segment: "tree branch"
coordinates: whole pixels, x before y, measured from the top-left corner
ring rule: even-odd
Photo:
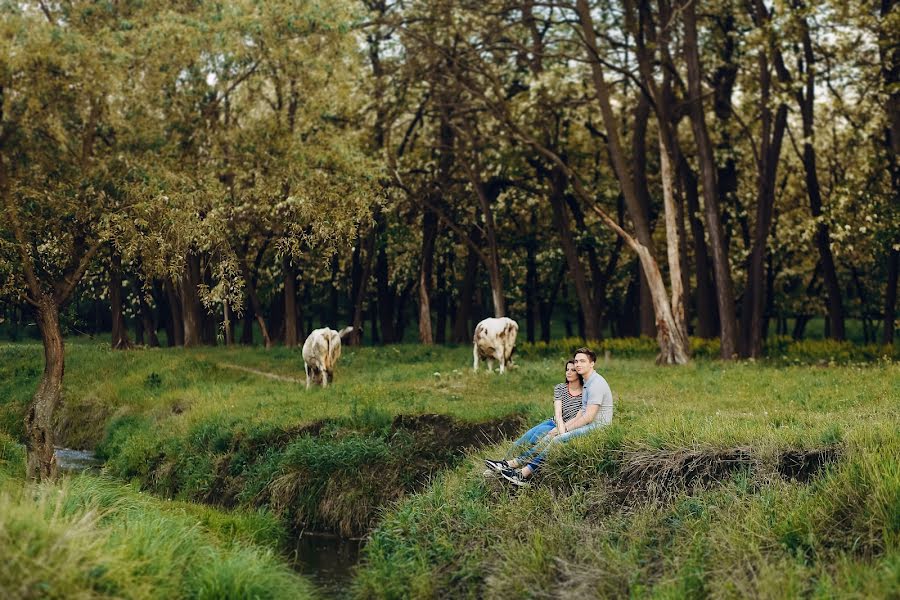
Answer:
[[[87,251],[80,260],[77,267],[70,272],[64,274],[63,279],[56,287],[54,298],[58,306],[61,306],[67,302],[75,288],[80,281],[100,247],[103,240],[97,240],[89,247]]]

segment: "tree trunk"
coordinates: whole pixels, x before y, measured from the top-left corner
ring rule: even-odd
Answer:
[[[231,310],[229,301],[225,300],[223,303],[223,312],[224,320],[223,324],[224,330],[224,338],[226,346],[232,346],[234,342],[233,335],[234,326],[233,325],[233,316]]]
[[[477,171],[479,167],[477,161],[474,169],[467,169],[470,180],[477,194],[485,223],[484,228],[487,245],[486,264],[491,293],[494,316],[498,318],[506,316],[506,309],[498,244],[492,206],[499,193],[499,189],[496,185],[487,186],[482,182]]]
[[[301,277],[301,282],[298,288],[298,294],[299,302],[297,303],[296,316],[297,327],[298,345],[302,345],[302,343],[305,339],[308,330],[305,325],[305,316],[306,312],[304,307],[310,305],[309,294],[309,284],[302,281],[302,274],[298,269],[298,277]]]
[[[340,274],[340,267],[338,254],[336,253],[332,256],[331,267],[331,278],[329,296],[328,312],[326,318],[326,326],[333,327],[337,326],[339,310],[338,311],[339,297],[337,282]]]
[[[758,51],[757,60],[759,77],[760,135],[760,147],[758,153],[757,202],[754,234],[742,311],[742,322],[741,351],[744,356],[757,357],[762,356],[762,338],[763,314],[766,282],[764,270],[768,236],[772,220],[775,195],[775,184],[782,142],[787,123],[788,106],[779,99],[774,119],[772,113],[772,69],[773,65],[781,86],[787,87],[791,82],[775,37],[769,36],[766,40],[766,45]],[[754,25],[764,29],[771,19],[770,11],[761,0],[747,4]]]
[[[284,278],[284,300],[285,304],[284,309],[284,343],[287,348],[296,348],[298,343],[297,300],[297,274],[289,256],[285,255],[282,259],[282,267]]]
[[[381,345],[382,342],[379,330],[378,319],[379,312],[378,311],[378,307],[377,298],[370,303],[369,312],[370,327],[371,329],[370,337],[372,345]]]
[[[419,331],[419,339],[420,343],[429,345],[433,343],[431,316],[431,306],[430,302],[434,251],[437,232],[437,217],[432,210],[425,208],[423,212],[422,227],[422,244],[418,282],[419,311],[418,315]]]
[[[719,41],[717,45],[718,63],[712,74],[713,100],[713,111],[718,123],[718,140],[716,148],[718,159],[717,178],[718,204],[724,236],[724,246],[727,251],[730,246],[731,232],[727,218],[729,213],[726,207],[731,207],[731,212],[736,215],[746,248],[750,248],[750,239],[749,224],[737,195],[738,183],[737,163],[735,159],[734,144],[731,135],[731,120],[733,116],[732,96],[739,69],[735,59],[736,49],[736,40],[740,38],[736,33],[736,19],[731,6],[726,13],[716,18],[716,24],[722,31],[713,38]]]
[[[138,299],[140,316],[140,321],[143,327],[149,347],[159,347],[160,345],[156,331],[157,327],[153,317],[152,312],[146,301],[144,294],[144,290],[139,277],[136,275],[132,278],[133,290]]]
[[[894,342],[894,331],[896,327],[896,307],[898,275],[898,263],[900,263],[900,252],[896,249],[890,249],[888,256],[888,277],[885,295],[885,300],[883,314],[883,321],[882,344],[891,346]]]
[[[44,371],[25,418],[26,443],[27,454],[26,473],[28,478],[37,481],[54,479],[57,473],[57,466],[54,453],[54,416],[61,402],[65,359],[63,338],[59,322],[59,308],[51,297],[44,295],[38,299],[38,304],[34,310],[37,325],[42,339],[44,351]]]
[[[551,335],[551,320],[557,297],[561,286],[565,291],[565,287],[561,285],[563,283],[565,274],[567,269],[567,265],[564,261],[560,266],[557,276],[550,290],[548,295],[538,300],[541,330],[541,340],[546,343],[549,343]]]
[[[762,147],[760,153],[762,160],[758,177],[756,221],[742,315],[742,355],[750,357],[762,357],[762,333],[765,290],[765,259],[767,251],[767,241],[772,220],[775,196],[775,179],[783,134],[786,126],[787,106],[783,103],[778,106],[771,138],[769,132],[773,125],[769,108],[763,108],[762,127]],[[764,80],[763,89],[768,90],[768,67],[764,58],[761,61],[760,73]],[[768,105],[768,93],[764,92],[763,104]]]
[[[209,310],[201,304],[201,340],[204,345],[215,346],[217,342],[218,324],[217,316],[216,312]],[[214,285],[212,278],[212,273],[207,254],[201,260],[201,280],[203,285],[208,289],[212,289]]]
[[[352,323],[353,329],[350,334],[348,341],[349,345],[356,346],[361,345],[363,324],[363,307],[365,299],[368,293],[368,286],[373,264],[377,234],[376,230],[373,227],[370,231],[365,240],[365,255],[359,279],[355,286],[356,290],[356,295],[353,301],[354,308],[352,318]]]
[[[805,328],[810,319],[809,315],[800,314],[795,317],[795,324],[792,333],[793,340],[799,340],[803,338],[805,332]],[[818,293],[817,281],[821,267],[821,261],[816,263],[810,282],[806,288],[804,296],[809,297],[815,297]]]
[[[131,348],[132,344],[128,336],[128,332],[124,317],[123,309],[122,288],[121,257],[114,251],[111,257],[109,292],[110,302],[112,317],[112,326],[111,345],[113,349],[122,350]]]
[[[439,259],[437,267],[437,280],[438,284],[436,308],[436,322],[435,341],[438,345],[446,343],[446,331],[448,311],[447,268],[451,255],[448,253]]]
[[[154,281],[152,285],[152,295],[157,309],[156,320],[165,331],[167,342],[167,346],[171,347],[174,346],[174,325],[172,321],[170,309],[165,294],[158,281]]]
[[[893,197],[895,204],[900,196],[900,46],[896,42],[896,0],[882,0],[880,9],[879,36],[879,47],[881,63],[882,78],[888,93],[886,108],[888,120],[884,135],[884,141],[888,156]],[[893,345],[896,322],[896,307],[899,252],[895,246],[900,240],[888,240],[887,257],[888,276],[883,313],[883,321],[882,344]]]
[[[246,261],[241,260],[241,267],[252,309],[260,329],[266,350],[271,348],[273,344],[265,321],[262,314],[261,306],[254,282],[247,266]]]
[[[396,310],[396,318],[394,328],[396,335],[396,342],[403,342],[406,324],[406,314],[405,310],[406,302],[417,280],[409,280],[407,284],[397,297]]]
[[[681,229],[678,224],[680,213],[677,209],[674,197],[674,176],[672,168],[672,162],[660,131],[659,137],[661,177],[663,191],[667,249],[667,256],[672,293],[671,298],[671,310],[674,326],[678,330],[673,337],[675,344],[684,344],[683,348],[675,350],[673,356],[683,353],[686,361],[689,351],[686,319],[685,312],[685,289],[683,283],[681,261]]]
[[[397,340],[394,327],[394,311],[395,301],[394,292],[390,284],[389,277],[388,263],[386,253],[385,225],[383,217],[376,220],[379,240],[375,270],[377,289],[377,302],[382,341],[385,344],[395,343]]]
[[[200,282],[200,256],[195,254],[189,254],[186,259],[181,285],[182,312],[184,327],[184,347],[194,347],[201,343],[202,311],[198,293],[198,286]]]
[[[812,216],[817,222],[815,238],[822,264],[827,294],[827,303],[831,337],[838,340],[845,340],[844,319],[841,292],[831,247],[831,238],[828,225],[822,218],[822,200],[816,164],[816,155],[814,145],[814,119],[815,77],[814,54],[808,24],[804,16],[800,20],[800,26],[803,38],[803,52],[806,70],[806,92],[798,90],[796,94],[802,115],[803,139],[803,152],[802,159],[805,171],[805,178]]]
[[[145,342],[144,329],[145,329],[143,320],[138,317],[135,321],[135,345],[140,346],[144,346]]]
[[[357,239],[353,246],[350,263],[349,283],[348,298],[347,296],[349,313],[347,319],[348,324],[352,324],[354,319],[356,308],[356,301],[360,287],[362,274],[362,250],[363,240],[359,228],[356,229]]]
[[[718,199],[715,164],[704,115],[701,85],[702,78],[697,41],[696,20],[694,3],[690,2],[685,6],[684,13],[685,32],[684,47],[688,71],[688,81],[691,100],[690,105],[691,121],[698,150],[702,182],[706,223],[706,232],[709,236],[715,280],[721,339],[720,357],[725,360],[731,360],[737,351],[737,326],[734,302],[734,293],[727,247],[725,242]]]
[[[686,364],[689,359],[689,344],[683,326],[679,324],[676,317],[673,313],[662,275],[654,258],[642,244],[624,230],[612,219],[595,206],[594,209],[609,227],[618,233],[639,257],[643,271],[647,276],[656,315],[657,339],[660,351],[657,357],[657,364]],[[673,260],[678,263],[677,240]],[[680,282],[680,273],[676,273],[675,281]],[[676,287],[680,288],[680,283],[674,283]]]
[[[695,310],[697,317],[697,333],[698,337],[709,339],[717,336],[719,323],[714,283],[711,275],[712,271],[702,221],[698,216],[700,212],[698,189],[696,176],[690,168],[684,156],[679,154],[679,170],[685,195],[688,211],[688,218],[692,234],[695,263],[696,287],[695,294]]]
[[[537,221],[535,211],[532,209],[531,218],[531,223],[532,229],[529,238],[525,243],[526,249],[526,282],[525,289],[526,311],[526,338],[529,343],[535,343],[535,323],[538,316],[538,310],[537,293],[538,281],[536,257],[537,247],[537,241],[535,237]]]
[[[284,337],[284,310],[285,306],[284,289],[273,293],[270,303],[269,317],[267,323],[270,338],[273,346],[283,343]]]
[[[589,242],[579,249],[581,253],[586,254],[591,275],[591,297],[593,304],[593,313],[597,320],[598,340],[602,339],[603,317],[605,309],[606,285],[611,275],[611,271],[604,273],[600,266],[600,260],[593,243]],[[589,231],[581,206],[573,195],[567,193],[566,198],[578,231],[587,232]],[[611,254],[611,261],[617,261],[621,246],[621,240],[617,238],[616,246]],[[650,309],[652,322],[652,305]]]
[[[169,339],[169,346],[184,346],[184,326],[181,302],[174,285],[170,278],[166,277],[164,281],[164,288],[167,302],[169,306],[170,317],[172,321],[173,336]]]
[[[632,157],[634,189],[642,211],[649,224],[652,220],[650,214],[651,204],[646,172],[646,133],[650,111],[650,104],[645,94],[641,93],[636,104],[634,120],[634,129],[632,139]],[[653,338],[656,334],[656,330],[653,299],[646,276],[642,271],[640,280],[639,295],[639,309],[640,335]]]
[[[586,317],[584,336],[591,340],[600,340],[600,333],[597,327],[599,323],[599,318],[594,312],[594,306],[587,283],[585,273],[577,249],[565,205],[565,192],[567,185],[567,179],[565,173],[559,167],[554,167],[550,173],[550,200],[554,224],[559,236],[580,309]]]
[[[472,334],[469,325],[477,274],[480,261],[477,253],[471,246],[468,251],[462,282],[459,293],[459,298],[453,334],[453,342],[458,343],[472,342]],[[470,236],[473,246],[478,246],[481,241],[480,228],[476,225],[472,225]]]
[[[242,325],[242,330],[240,343],[244,345],[253,345],[253,330],[254,312],[251,306],[244,306]],[[249,294],[248,296],[248,302],[249,300]]]

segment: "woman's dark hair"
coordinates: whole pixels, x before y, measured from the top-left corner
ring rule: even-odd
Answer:
[[[584,384],[584,380],[582,375],[577,373],[577,370],[576,373],[578,376],[579,380],[582,385]],[[574,360],[571,359],[566,362],[566,366],[567,368],[569,364],[575,365]]]

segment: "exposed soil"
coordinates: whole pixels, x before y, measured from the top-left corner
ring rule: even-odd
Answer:
[[[743,468],[752,469],[757,465],[750,447],[739,447],[727,449],[690,448],[673,450],[643,451],[628,454],[618,474],[616,487],[618,491],[632,501],[640,499],[666,497],[686,489],[691,490],[725,481],[736,471]]]
[[[444,454],[448,451],[463,451],[469,448],[494,444],[517,433],[525,422],[521,416],[514,415],[479,423],[471,423],[458,421],[446,415],[436,414],[423,414],[421,415],[399,415],[394,418],[391,428],[392,435],[402,431],[415,437],[417,450],[429,455]]]
[[[811,450],[796,449],[787,451],[782,454],[777,466],[778,473],[786,479],[807,483],[816,476],[828,465],[835,462],[839,458],[837,446],[830,446]]]
[[[751,447],[737,447],[724,449],[706,448],[689,448],[670,450],[640,451],[625,453],[619,471],[612,479],[613,487],[623,500],[634,503],[649,499],[670,497],[684,490],[692,491],[723,483],[741,469],[750,474],[763,470],[770,473],[773,466],[771,457],[764,464],[762,458],[756,455]],[[807,484],[822,472],[826,466],[839,459],[839,446],[829,446],[815,449],[789,449],[779,454],[774,460],[774,472],[785,479]]]

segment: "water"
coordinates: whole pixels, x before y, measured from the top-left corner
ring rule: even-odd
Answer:
[[[345,596],[351,581],[353,568],[358,562],[363,540],[342,538],[337,536],[306,533],[298,539],[294,547],[294,569],[311,579],[326,598],[339,598]]]
[[[100,459],[96,458],[95,453],[90,450],[80,450],[65,448],[55,448],[55,455],[59,472],[69,472],[71,473],[80,472],[91,469],[99,469],[102,463]]]

